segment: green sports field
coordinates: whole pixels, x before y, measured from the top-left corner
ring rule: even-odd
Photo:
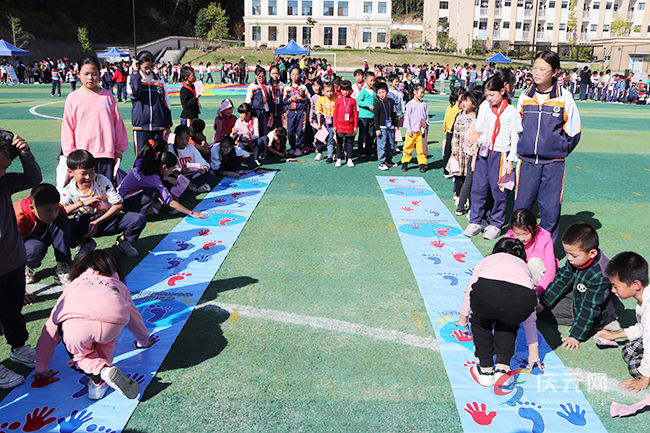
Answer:
[[[169,354],[124,431],[137,432],[298,432],[461,432],[460,421],[440,354],[434,350],[380,340],[386,329],[430,338],[434,335],[417,286],[375,176],[381,173],[373,161],[339,169],[307,156],[294,162],[266,166],[279,171]],[[579,102],[583,131],[580,145],[567,161],[562,228],[582,219],[599,228],[602,249],[610,256],[624,250],[635,250],[650,259],[646,239],[650,230],[650,146],[650,107]],[[51,98],[47,86],[0,87],[0,126],[27,138],[42,168],[45,181],[54,182],[54,170],[59,149],[60,121],[35,115],[61,117],[64,98]],[[629,376],[618,350],[599,351],[590,341],[575,352],[556,349],[562,361],[576,372],[606,374],[609,391],[591,390],[586,380],[579,385],[609,432],[647,432],[649,412],[622,420],[609,417],[610,401],[632,403],[641,397],[625,394],[613,385]],[[444,96],[427,96],[433,123],[429,153],[430,171],[423,176],[453,211],[451,183],[441,174],[442,117],[447,104]],[[51,283],[53,260],[51,253],[37,276],[42,280],[32,289],[45,293],[37,304],[24,309],[33,346],[57,296],[47,286]],[[150,221],[137,245],[142,257],[181,219],[165,215]],[[222,97],[202,97],[203,117],[210,126]],[[550,329],[540,326],[553,348],[568,328]],[[8,361],[8,346],[1,345],[0,361],[25,375],[29,371]],[[632,304],[628,301],[620,319],[627,326],[633,318]],[[474,241],[483,254],[490,252],[492,243],[479,238]],[[130,102],[120,106],[130,131]],[[181,113],[178,97],[172,97],[174,119]],[[114,238],[101,238],[98,246],[111,249]],[[365,337],[355,332],[359,324],[368,327]],[[137,264],[137,259],[123,261],[127,271]],[[129,167],[133,157],[129,152],[123,167]],[[463,227],[468,223],[464,216],[457,219]],[[399,169],[391,169],[390,175],[400,175]],[[219,304],[237,312],[228,314]],[[233,98],[236,106],[244,98]]]

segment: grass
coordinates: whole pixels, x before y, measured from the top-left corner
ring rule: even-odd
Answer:
[[[300,431],[417,432],[461,432],[460,422],[439,352],[318,329],[228,314],[205,306],[192,314],[129,422],[126,432],[221,431],[272,432]],[[306,156],[297,162],[271,165],[278,173],[199,304],[214,301],[333,319],[427,336],[433,334],[420,294],[374,176],[380,174],[375,163],[360,163],[354,168],[335,168]],[[649,258],[646,236],[650,230],[648,197],[650,193],[650,158],[647,145],[649,107],[577,103],[583,120],[583,137],[576,151],[568,158],[562,221],[562,228],[577,220],[589,221],[599,229],[602,249],[610,256],[622,250],[635,250]],[[47,181],[53,182],[59,143],[60,121],[39,118],[28,113],[31,106],[54,101],[45,86],[0,89],[0,115],[4,127],[25,137],[31,144]],[[566,365],[622,380],[629,376],[617,350],[600,351],[591,344],[583,344],[578,352],[557,351]],[[609,432],[646,432],[648,413],[625,419],[610,419],[608,411],[610,401],[632,402],[616,392],[591,392],[580,386]],[[28,324],[32,346],[56,298],[52,294],[24,310]],[[137,246],[144,255],[180,220],[173,217],[150,222]],[[423,176],[449,208],[453,210],[451,184],[441,176],[440,169],[432,169]],[[429,160],[432,167],[440,167],[441,124],[433,124]],[[444,96],[426,97],[433,120],[441,120],[447,103]],[[222,98],[203,97],[203,117],[210,125]],[[50,253],[38,275],[44,283],[50,282],[53,259]],[[42,114],[61,116],[63,99],[37,110]],[[493,243],[479,238],[474,241],[484,255],[490,251]],[[130,103],[119,106],[130,133]],[[0,361],[12,368],[6,345],[0,346]],[[542,329],[551,344],[557,344],[557,330]],[[173,119],[181,114],[177,96],[172,99]],[[110,248],[113,238],[99,239],[100,248]],[[137,264],[137,259],[123,261],[127,272]],[[126,167],[132,161],[132,152],[126,152]],[[462,227],[468,223],[464,217],[457,217]],[[422,317],[422,330],[413,315]],[[628,318],[633,304],[626,302]]]

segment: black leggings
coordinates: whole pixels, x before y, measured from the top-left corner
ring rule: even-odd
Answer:
[[[337,133],[336,136],[337,137],[336,144],[336,155],[337,159],[343,160],[344,158],[343,152],[345,147],[345,153],[347,154],[347,158],[352,158],[352,150],[354,139],[355,134],[351,133]]]

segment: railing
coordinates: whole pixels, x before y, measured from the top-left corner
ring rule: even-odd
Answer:
[[[501,17],[502,15],[502,8],[496,8],[495,11],[495,17]]]
[[[544,32],[542,31],[538,31],[537,34],[537,39],[543,39],[544,36]]]
[[[544,9],[540,9],[539,12],[539,17],[541,18],[545,18],[546,14],[546,10]]]
[[[493,38],[495,39],[499,39],[501,36],[501,31],[496,29],[493,32]]]
[[[480,16],[487,16],[488,14],[488,8],[482,7],[480,9]]]
[[[533,10],[531,9],[525,9],[524,12],[524,16],[528,17],[533,15]]]
[[[529,40],[531,35],[530,32],[531,31],[523,31],[522,34],[522,39],[527,40]]]
[[[585,10],[583,13],[583,19],[588,19],[589,17],[589,12],[591,11]]]

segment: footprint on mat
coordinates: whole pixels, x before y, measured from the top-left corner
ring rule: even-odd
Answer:
[[[97,432],[108,433],[115,432],[115,430],[113,430],[107,427],[103,426],[99,426],[96,424],[91,424],[87,426],[86,431],[89,432]]]
[[[433,254],[422,254],[422,257],[429,262],[435,265],[439,265],[441,262],[440,256]]]
[[[146,321],[150,323],[155,323],[161,319],[171,310],[171,306],[164,305],[154,304],[156,305],[148,306],[148,310],[151,315],[152,316]]]
[[[182,280],[186,278],[187,277],[193,275],[190,273],[180,273],[178,274],[172,275],[168,280],[167,282],[168,286],[172,287],[176,285],[177,282]]]
[[[438,274],[442,276],[442,279],[448,280],[451,286],[456,286],[458,283],[458,278],[456,274],[450,273],[440,273]]]
[[[543,433],[545,430],[545,424],[544,419],[540,412],[536,409],[540,409],[542,407],[533,402],[524,401],[524,402],[519,401],[517,404],[523,406],[518,409],[518,413],[521,418],[527,419],[532,422],[532,426],[531,433]]]

